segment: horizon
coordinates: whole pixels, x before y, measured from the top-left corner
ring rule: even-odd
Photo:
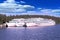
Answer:
[[[45,0],[47,1],[43,0],[0,0],[0,14],[4,14],[8,16],[11,15],[47,15],[51,16],[60,17],[60,4],[59,0]]]

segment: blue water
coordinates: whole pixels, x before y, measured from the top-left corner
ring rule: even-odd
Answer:
[[[35,28],[26,28],[26,29],[23,27],[10,28],[0,29],[0,40],[60,40],[60,24],[58,24],[58,25],[46,27],[42,27],[41,29],[41,27]]]

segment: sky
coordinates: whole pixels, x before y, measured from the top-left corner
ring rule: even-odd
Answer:
[[[6,14],[7,16],[12,15],[46,15],[53,16],[60,17],[60,0],[0,0],[0,14]]]

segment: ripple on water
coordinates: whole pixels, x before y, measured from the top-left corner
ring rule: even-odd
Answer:
[[[28,28],[20,27],[9,27],[5,29],[0,30],[0,40],[60,40],[60,25],[54,25],[56,26],[42,27],[44,28],[36,27],[26,27]]]

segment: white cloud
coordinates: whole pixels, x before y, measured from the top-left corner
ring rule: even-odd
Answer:
[[[57,13],[60,12],[59,10],[51,9],[42,9],[38,11],[27,11],[27,13],[22,13],[22,15],[28,15],[26,14],[31,15],[48,15],[53,16],[60,17],[60,13]],[[58,12],[56,12],[57,10]],[[53,11],[54,11],[54,12],[53,13]]]
[[[40,8],[36,8],[33,6],[29,5],[25,5],[17,4],[18,3],[14,0],[8,0],[4,1],[4,3],[0,3],[0,14],[12,15],[17,15],[18,12],[18,15],[21,14],[25,15],[23,14],[35,15],[48,15],[55,16],[59,16],[60,14],[60,9],[46,9]],[[21,1],[19,2],[21,3],[25,3],[27,2]],[[34,9],[36,10],[31,10]],[[12,14],[12,13],[13,13],[14,14]]]
[[[19,2],[21,3],[25,3],[27,2],[21,1]]]
[[[42,9],[41,12],[48,13],[49,13],[53,10],[51,9]]]
[[[60,12],[60,9],[54,9],[56,10],[52,10],[52,12]]]
[[[33,6],[29,5],[25,5],[17,4],[15,0],[8,0],[4,1],[4,3],[0,3],[0,12],[3,13],[10,13],[15,12],[13,13],[19,12],[17,13],[22,12],[23,12],[27,11],[28,7],[30,9],[36,8]],[[22,4],[24,1],[21,1]]]
[[[21,13],[24,14],[33,15],[37,15],[37,12],[35,11],[27,11],[27,13]]]
[[[25,5],[22,7],[27,8],[36,8],[33,6],[29,5]]]
[[[38,8],[36,9],[41,10],[43,8]]]
[[[15,0],[7,0],[4,2],[9,3],[15,3]]]
[[[41,10],[44,15],[46,15],[55,16],[60,17],[60,9],[43,9]]]

